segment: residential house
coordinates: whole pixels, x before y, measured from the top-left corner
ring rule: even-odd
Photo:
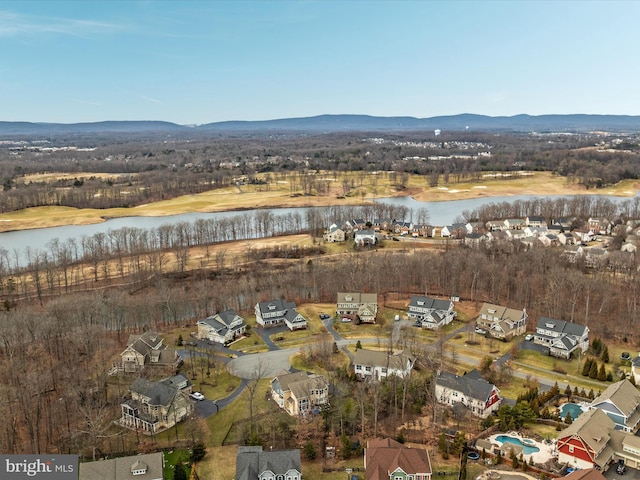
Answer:
[[[374,230],[370,230],[360,230],[355,232],[354,237],[354,243],[359,246],[370,245],[375,245],[377,240]]]
[[[413,224],[410,222],[402,222],[396,221],[393,225],[393,231],[395,234],[404,235],[408,235],[409,233],[413,228]]]
[[[569,232],[562,232],[557,235],[560,244],[565,245],[574,245],[575,243],[575,237]]]
[[[602,469],[612,461],[614,453],[611,448],[607,448],[610,438],[609,431],[613,429],[614,423],[602,410],[596,409],[582,413],[575,421],[559,434],[557,441],[558,460],[559,464],[566,464],[572,467],[581,469],[594,467]]]
[[[526,333],[526,324],[527,316],[526,309],[519,310],[492,304],[484,303],[481,308],[479,315],[476,321],[476,326],[482,330],[486,330],[488,335],[492,337],[507,341],[516,336]]]
[[[427,450],[422,448],[412,448],[391,439],[376,438],[368,441],[364,453],[365,480],[431,480],[432,473],[429,455]]]
[[[229,309],[206,318],[197,322],[197,338],[211,341],[226,345],[230,343],[245,333],[246,329],[246,324],[244,319],[240,316],[233,309]]]
[[[541,344],[549,347],[551,356],[568,359],[572,353],[578,350],[582,353],[586,352],[589,346],[589,328],[583,325],[544,317],[540,317],[534,336],[534,343]]]
[[[455,317],[455,313],[453,310],[453,302],[450,300],[442,300],[433,298],[426,296],[413,296],[410,301],[408,308],[408,316],[416,321],[422,328],[433,329],[438,329],[443,326],[449,324]]]
[[[616,429],[614,421],[601,409],[595,408],[580,415],[575,421],[559,434],[557,442],[558,462],[577,469],[595,468],[604,471],[611,465],[621,461],[629,467],[636,468],[640,467],[640,437],[626,431]]]
[[[383,351],[375,351],[359,349],[355,351],[353,362],[355,374],[363,379],[367,379],[380,380],[388,376],[393,375],[404,378],[405,376],[409,375],[415,362],[415,358],[402,352],[394,353],[390,353]]]
[[[235,480],[302,480],[300,450],[273,450],[263,451],[261,446],[239,446],[237,451],[236,460],[236,469]]]
[[[129,397],[121,405],[121,417],[118,422],[121,426],[139,431],[145,434],[155,434],[170,428],[188,417],[193,411],[193,402],[187,397],[191,392],[192,386],[188,379],[180,374],[158,382],[154,382],[138,377],[129,388]]]
[[[479,222],[475,221],[477,222],[468,222],[465,226],[466,229],[468,234],[474,233],[478,233],[482,234],[486,232],[486,227],[484,223],[483,222]]]
[[[359,323],[375,323],[378,308],[377,293],[345,293],[339,292],[337,295],[337,305],[336,312],[338,316],[347,317],[355,320]]]
[[[366,222],[364,219],[358,218],[360,219],[353,219],[349,221],[350,226],[353,231],[362,230],[367,228]]]
[[[503,230],[509,240],[519,240],[524,238],[527,236],[525,232],[521,229],[506,229],[508,230]]]
[[[570,473],[564,477],[564,480],[606,480],[606,477],[598,470],[594,468],[590,468],[586,469],[580,469],[574,470]]]
[[[120,355],[120,362],[114,363],[112,374],[118,371],[131,372],[140,372],[146,367],[156,367],[163,368],[170,371],[176,371],[181,361],[176,349],[169,349],[163,343],[165,339],[155,332],[148,331],[140,335],[130,335],[125,349]]]
[[[602,235],[609,235],[611,232],[613,226],[611,222],[607,219],[603,218],[598,218],[590,217],[587,221],[588,226],[594,233]]]
[[[162,452],[142,454],[133,456],[121,457],[90,462],[79,462],[78,480],[164,480],[164,456]]]
[[[510,219],[505,219],[504,221],[504,225],[506,229],[511,230],[520,230],[524,229],[527,225],[524,219],[512,218]]]
[[[640,427],[640,391],[628,380],[625,379],[610,385],[597,397],[590,404],[591,409],[597,408],[605,412],[614,423],[614,428],[635,434]]]
[[[527,216],[525,220],[525,222],[527,226],[536,227],[541,227],[546,229],[547,225],[547,223],[544,217],[532,215],[533,216]]]
[[[391,229],[393,224],[393,223],[392,219],[388,218],[376,218],[373,222],[373,227],[374,231],[378,232],[379,231],[387,231]]]
[[[538,237],[538,240],[543,246],[547,247],[556,246],[559,244],[558,236],[554,234],[548,234],[542,235]]]
[[[478,248],[480,245],[485,239],[484,235],[479,233],[474,232],[472,233],[468,233],[464,239],[464,244],[472,248]]]
[[[256,316],[256,320],[258,324],[265,328],[285,324],[290,331],[307,328],[307,322],[306,318],[297,312],[295,303],[279,299],[256,303],[254,311]]]
[[[505,226],[504,220],[493,220],[486,222],[486,229],[491,232],[504,230],[508,227]]]
[[[323,235],[323,239],[328,242],[344,242],[346,239],[346,231],[335,224],[332,224],[329,228]]]
[[[323,375],[309,375],[305,372],[299,371],[292,373],[285,373],[274,378],[271,382],[271,395],[280,408],[284,409],[291,416],[305,415],[318,408],[329,403],[329,385]]]
[[[499,394],[499,390],[496,386],[485,380],[477,370],[473,370],[462,376],[460,376],[442,371],[438,373],[436,378],[435,393],[436,399],[439,403],[452,406],[461,405],[465,407],[478,417],[485,418],[495,411],[499,408],[502,400]]]

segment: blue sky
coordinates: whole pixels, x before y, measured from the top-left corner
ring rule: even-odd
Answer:
[[[640,115],[640,65],[639,2],[449,1],[150,1],[0,1],[0,121],[75,122],[110,120],[164,120],[187,125],[229,120],[258,120],[343,113],[424,117],[470,113],[491,115],[587,113]]]

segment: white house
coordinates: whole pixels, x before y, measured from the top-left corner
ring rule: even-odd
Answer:
[[[410,301],[408,308],[408,316],[420,324],[423,328],[432,329],[437,329],[450,323],[455,317],[455,313],[453,310],[453,302],[450,300],[442,300],[433,298],[426,296],[413,296]]]
[[[582,353],[586,352],[589,346],[589,328],[583,325],[544,317],[540,317],[534,336],[534,342],[549,347],[550,355],[561,358],[569,358],[573,352],[579,349]]]
[[[287,302],[280,299],[257,303],[254,309],[257,323],[264,327],[269,327],[284,324],[291,330],[303,329],[307,327],[307,321],[305,317],[298,313],[294,302]]]
[[[244,334],[246,328],[246,324],[243,318],[238,315],[234,310],[231,309],[211,316],[197,322],[197,336],[199,339],[208,340],[223,344],[227,344]]]
[[[410,374],[416,359],[402,352],[393,354],[383,351],[375,351],[359,349],[355,353],[353,362],[355,374],[361,378],[365,379],[370,378],[374,380],[380,380],[390,375],[395,375],[403,378]]]
[[[482,418],[486,418],[500,407],[501,401],[498,388],[489,382],[483,379],[478,370],[473,370],[462,376],[460,376],[446,372],[439,372],[436,378],[435,393],[436,399],[439,403],[452,406],[460,404],[469,409],[473,414]]]

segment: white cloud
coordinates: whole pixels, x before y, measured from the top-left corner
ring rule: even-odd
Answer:
[[[94,34],[102,34],[122,30],[122,26],[111,23],[80,19],[35,16],[27,15],[21,15],[6,11],[0,11],[0,36],[10,37],[39,34],[51,34],[83,37]]]

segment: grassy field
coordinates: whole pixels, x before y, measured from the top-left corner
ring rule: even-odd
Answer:
[[[389,176],[378,172],[363,173],[345,172],[334,177],[320,171],[322,176],[330,181],[329,193],[323,196],[291,194],[297,190],[289,182],[295,182],[293,175],[282,183],[278,182],[270,184],[268,189],[263,185],[231,186],[198,194],[181,196],[176,198],[128,208],[96,209],[80,209],[65,207],[37,207],[0,215],[0,231],[17,230],[65,225],[100,223],[106,218],[129,216],[163,216],[191,212],[212,212],[262,208],[323,206],[334,205],[359,205],[374,198],[410,195],[420,201],[442,201],[497,196],[524,195],[553,195],[598,194],[628,196],[634,196],[639,185],[630,180],[601,190],[587,190],[563,177],[555,176],[548,172],[529,172],[521,176],[507,178],[491,176],[488,172],[478,181],[453,184],[440,184],[436,187],[430,187],[426,176],[410,175],[406,189],[398,190],[391,182]],[[342,195],[342,186],[344,179],[353,179],[358,188],[346,196]],[[47,174],[52,178],[58,174]]]

